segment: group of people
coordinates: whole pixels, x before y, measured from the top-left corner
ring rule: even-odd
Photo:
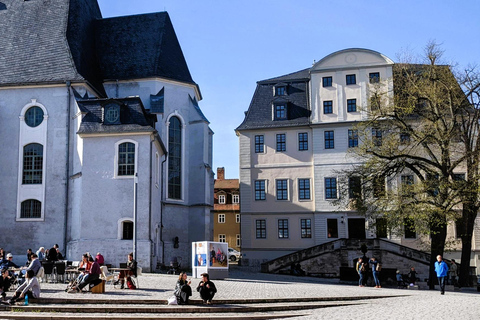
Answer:
[[[450,269],[447,263],[443,259],[441,255],[436,256],[437,260],[434,265],[434,268],[436,273],[441,294],[445,294],[445,286],[448,280],[450,274],[450,280],[452,284],[456,284],[457,272],[458,267],[454,259],[452,259]],[[381,288],[380,284],[379,275],[381,269],[381,265],[375,258],[371,258],[367,263],[366,258],[360,257],[356,265],[356,270],[359,275],[359,287],[365,287],[366,285],[369,265],[370,265],[376,288]],[[414,267],[411,267],[409,272],[405,280],[398,269],[396,272],[397,288],[403,288],[409,285],[404,282],[407,280],[410,286],[416,285],[417,273]]]
[[[2,302],[5,301],[9,303],[13,303],[17,300],[22,299],[27,295],[36,298],[40,296],[40,288],[36,277],[41,267],[41,264],[35,252],[30,255],[26,266],[20,267],[13,262],[13,255],[10,253],[4,255],[4,259],[0,260],[0,270],[1,274],[0,281],[0,293]],[[21,285],[16,289],[14,297],[7,301],[6,295],[11,286],[16,282],[17,280]],[[9,269],[17,267],[18,271],[14,272]]]
[[[99,253],[97,255],[94,259],[89,253],[85,253],[82,257],[82,261],[80,262],[78,270],[81,272],[75,281],[71,284],[69,289],[66,291],[69,293],[74,293],[81,292],[84,287],[90,284],[95,284],[99,279],[101,274],[100,263],[98,262],[103,262],[98,260],[103,260],[103,256]]]
[[[365,287],[367,283],[368,277],[368,272],[370,267],[374,280],[375,288],[381,288],[380,277],[379,277],[382,266],[377,259],[373,257],[369,260],[365,257],[360,257],[357,262],[356,266],[356,270],[359,276],[359,287]]]
[[[407,274],[405,278],[400,272],[400,270],[397,270],[396,273],[397,288],[401,289],[406,287],[410,285],[410,286],[414,286],[416,284],[417,274],[417,273],[414,267],[411,267],[409,273]]]
[[[2,298],[2,302],[6,301],[7,304],[13,304],[17,301],[22,300],[27,296],[30,298],[40,298],[40,286],[36,276],[41,267],[41,265],[36,254],[32,254],[30,264],[26,267],[21,268],[20,272],[17,275],[10,271],[8,266],[18,267],[12,262],[13,256],[9,253],[5,257],[10,263],[2,261],[1,275],[0,280],[0,293]],[[13,297],[7,300],[7,293],[10,287],[17,278],[23,280],[21,285],[16,290]]]
[[[190,295],[192,297],[191,280],[187,280],[187,276],[186,272],[181,272],[178,279],[176,283],[174,294],[176,298],[178,304],[182,305],[184,304],[188,304]],[[205,304],[211,304],[214,296],[217,291],[214,282],[210,281],[208,273],[201,274],[202,278],[198,285],[196,289],[199,293],[201,298]]]
[[[55,244],[52,248],[49,249],[45,249],[45,247],[41,247],[35,252],[37,255],[40,261],[45,261],[43,260],[50,261],[55,261],[64,260],[64,257],[59,248],[59,244]],[[32,249],[28,249],[27,252],[27,259],[32,253]]]

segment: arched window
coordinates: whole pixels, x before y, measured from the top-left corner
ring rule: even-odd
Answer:
[[[25,113],[25,122],[28,126],[32,127],[36,127],[42,123],[43,121],[44,114],[43,109],[37,106],[33,106],[28,109]]]
[[[41,218],[41,202],[37,200],[31,199],[30,199],[23,201],[21,204],[21,209],[20,218]]]
[[[178,117],[171,117],[169,121],[169,129],[168,146],[169,150],[168,161],[168,198],[175,199],[181,199],[181,169],[182,137],[182,126],[180,121]]]
[[[23,154],[23,169],[22,184],[42,184],[43,164],[43,146],[40,144],[33,143],[25,146]]]
[[[133,238],[133,227],[134,225],[132,221],[124,221],[122,224],[122,230],[123,228],[122,235],[122,239],[125,240],[132,240]]]
[[[118,176],[127,176],[134,175],[135,171],[135,143],[126,142],[120,144],[118,148]]]

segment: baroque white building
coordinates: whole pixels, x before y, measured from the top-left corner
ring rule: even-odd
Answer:
[[[193,81],[168,14],[164,12],[103,19],[96,0],[34,0],[28,1],[0,0],[0,26],[4,33],[0,40],[0,141],[3,147],[0,159],[0,216],[2,223],[0,246],[16,255],[24,254],[27,248],[52,247],[56,242],[69,260],[79,260],[84,252],[102,252],[107,263],[119,265],[133,249],[134,229],[137,238],[136,257],[143,270],[153,271],[175,259],[185,265],[189,265],[191,241],[212,240],[213,228],[210,211],[213,206],[212,131],[198,104],[202,98],[199,86]]]
[[[382,54],[371,50],[354,48],[338,51],[325,57],[309,68],[275,78],[259,81],[244,121],[236,130],[239,137],[240,159],[240,183],[242,226],[241,231],[243,264],[256,265],[307,248],[343,238],[350,239],[384,239],[416,249],[423,249],[419,236],[407,229],[403,236],[396,236],[387,232],[380,221],[369,221],[348,206],[340,207],[336,201],[340,196],[339,174],[359,161],[347,151],[359,144],[355,124],[366,119],[371,96],[377,86],[383,86],[385,104],[393,103],[393,61]],[[474,236],[473,252],[471,265],[479,265],[480,238]],[[395,189],[401,182],[402,175],[384,182],[383,190]],[[448,226],[448,240],[458,241],[454,223]],[[351,192],[361,184],[353,178],[348,182]],[[460,251],[454,250],[446,255],[450,258],[460,259]],[[480,232],[477,222],[475,234]]]

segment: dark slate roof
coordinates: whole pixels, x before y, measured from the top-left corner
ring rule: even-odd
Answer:
[[[98,49],[101,67],[104,79],[125,79],[142,78],[156,76],[192,83],[193,81],[171,22],[167,12],[156,13],[104,19],[97,22],[96,42]]]
[[[0,0],[0,8],[0,29],[2,33],[0,40],[0,85],[18,85],[73,82],[88,82],[102,96],[106,95],[102,84],[104,80],[145,78],[156,76],[194,84],[170,19],[166,12],[103,19],[96,0]]]
[[[307,68],[302,70],[285,75],[265,80],[260,81],[257,83],[272,83],[270,82],[280,83],[285,81],[289,81],[300,80],[309,81],[310,79],[310,68]]]
[[[94,99],[78,100],[77,103],[82,113],[87,113],[83,118],[77,134],[120,133],[145,132],[156,132],[156,131],[149,122],[149,115],[147,114],[139,97],[129,97],[131,98],[115,99]],[[102,106],[112,101],[122,104],[123,106],[121,113],[122,124],[112,125],[103,124],[102,117]]]
[[[76,70],[65,36],[69,6],[69,0],[54,0],[50,1],[34,0],[29,1],[9,0],[0,0],[6,6],[6,10],[0,10],[0,29],[2,33],[0,37],[0,85],[62,82],[66,80],[77,81],[85,80]]]
[[[308,125],[310,121],[311,112],[309,107],[308,96],[309,69],[305,69],[294,73],[266,80],[259,81],[247,113],[243,122],[236,130],[242,130],[266,128],[286,127]],[[287,100],[287,120],[273,120],[273,102],[278,101]],[[283,96],[274,96],[274,88],[276,84],[287,85],[287,95]]]
[[[193,98],[189,95],[190,100],[193,105],[194,108],[203,121],[207,122],[209,125],[210,123],[201,110],[195,97]]]
[[[98,54],[95,42],[95,22],[102,18],[100,10],[98,5],[97,0],[70,0],[68,22],[66,34],[71,54],[78,72],[96,89],[101,96],[106,96],[103,86],[103,78],[99,63]]]

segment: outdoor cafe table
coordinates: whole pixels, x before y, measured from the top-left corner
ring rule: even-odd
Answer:
[[[124,277],[126,273],[132,269],[126,268],[110,268],[109,270],[113,271],[114,273],[117,272],[119,273],[119,276],[123,274]]]
[[[76,278],[81,272],[85,270],[84,268],[77,268],[73,267],[75,268],[67,268],[65,271],[65,272],[67,276],[67,280],[72,280]]]

